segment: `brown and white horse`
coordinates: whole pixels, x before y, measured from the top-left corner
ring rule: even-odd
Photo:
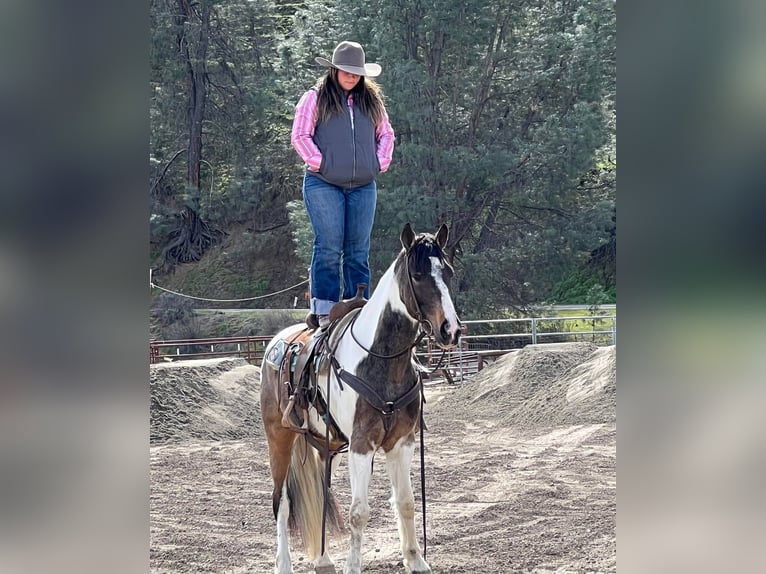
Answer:
[[[370,299],[357,315],[351,314],[340,321],[328,338],[328,346],[336,360],[335,367],[319,373],[316,385],[337,427],[348,440],[351,501],[348,524],[351,534],[349,554],[345,562],[344,574],[361,573],[363,532],[369,519],[368,488],[371,478],[373,457],[378,449],[383,449],[393,492],[392,503],[396,510],[403,563],[408,572],[422,574],[431,573],[416,537],[414,518],[415,509],[410,474],[416,432],[420,418],[420,393],[412,393],[414,386],[420,386],[411,351],[423,331],[444,349],[456,346],[460,335],[460,324],[448,289],[453,271],[444,250],[448,235],[448,228],[443,224],[436,234],[415,234],[408,223],[399,237],[404,248],[382,277]],[[333,563],[323,544],[322,524],[324,465],[322,452],[308,446],[298,433],[284,427],[280,400],[280,385],[284,385],[284,370],[265,358],[262,365],[261,412],[268,440],[271,472],[274,484],[273,504],[277,525],[277,546],[275,574],[292,574],[287,526],[302,538],[306,552],[318,572],[335,572]],[[265,357],[272,357],[289,342],[316,335],[303,325],[296,325],[279,332],[266,348]],[[325,422],[311,406],[308,411],[308,425],[315,436],[325,436]],[[369,392],[356,392],[343,375],[349,374],[372,388],[375,400],[369,400]],[[330,492],[327,527],[340,526],[340,515]]]

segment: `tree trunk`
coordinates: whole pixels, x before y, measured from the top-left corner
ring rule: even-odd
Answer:
[[[181,210],[176,228],[171,234],[163,250],[164,265],[168,269],[173,269],[176,264],[199,261],[206,250],[219,241],[225,234],[219,230],[214,229],[201,219],[193,209],[186,207]]]
[[[199,216],[201,177],[201,165],[203,161],[203,123],[206,108],[208,83],[206,63],[210,34],[210,19],[211,5],[209,0],[202,0],[193,3],[189,0],[177,0],[179,32],[177,38],[180,53],[185,62],[187,72],[188,98],[187,118],[188,126],[187,184],[191,190],[190,205],[185,206],[180,212],[178,224],[169,237],[163,252],[165,264],[171,269],[175,264],[199,260],[207,249],[218,241],[222,235],[220,231],[213,229]]]
[[[206,61],[209,43],[210,27],[210,4],[207,0],[203,0],[198,4],[192,5],[189,0],[178,0],[182,16],[187,28],[191,28],[189,23],[199,21],[198,31],[193,52],[186,35],[182,39],[182,48],[187,60],[187,67],[189,91],[188,118],[189,126],[188,183],[194,190],[199,190],[201,182],[202,143],[202,129],[207,98],[207,78]],[[199,191],[194,196],[199,199]],[[199,208],[195,201],[194,209]]]

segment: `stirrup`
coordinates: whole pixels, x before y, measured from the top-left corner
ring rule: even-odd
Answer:
[[[303,413],[303,422],[301,427],[296,425],[291,416],[295,408],[295,403],[296,401],[294,393],[290,397],[282,418],[281,423],[282,427],[286,428],[295,432],[303,433],[308,431],[308,409],[302,409]]]

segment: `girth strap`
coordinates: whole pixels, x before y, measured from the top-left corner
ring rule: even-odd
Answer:
[[[411,388],[402,395],[393,401],[387,401],[381,397],[379,393],[364,380],[349,372],[342,369],[334,356],[331,356],[331,362],[338,378],[347,384],[368,402],[371,406],[385,415],[391,415],[413,402],[419,395],[421,388],[420,380],[417,380]]]

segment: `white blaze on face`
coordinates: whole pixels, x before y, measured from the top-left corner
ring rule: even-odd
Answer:
[[[431,267],[431,274],[441,295],[442,306],[444,314],[449,326],[449,333],[454,337],[457,332],[459,323],[455,309],[447,287],[442,278],[442,273],[444,266],[443,262],[438,257],[430,257]]]

